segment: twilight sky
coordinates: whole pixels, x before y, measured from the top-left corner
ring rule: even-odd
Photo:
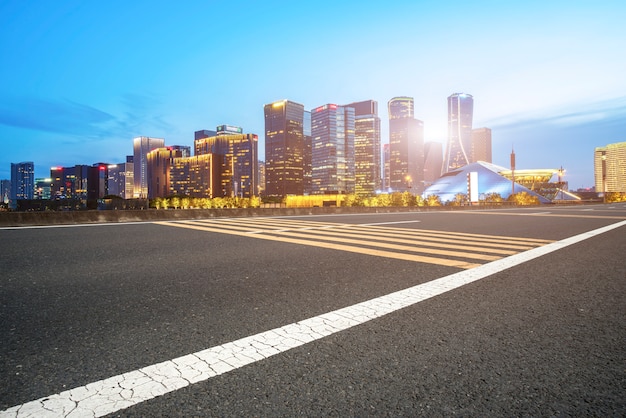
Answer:
[[[264,104],[283,99],[294,100],[309,109],[328,103],[344,104],[369,99],[378,100],[383,143],[388,143],[387,102],[394,96],[414,96],[416,117],[425,123],[425,140],[445,143],[447,135],[447,96],[458,91],[474,95],[474,127],[492,127],[494,163],[508,167],[511,148],[515,147],[517,168],[564,168],[571,189],[593,186],[593,148],[626,140],[626,2],[606,0],[586,1],[392,1],[247,1],[233,0],[133,1],[4,0],[0,1],[0,141],[4,146],[0,158],[0,178],[10,178],[10,162],[34,161],[37,177],[48,177],[50,166],[123,162],[132,152],[132,137],[140,136],[164,137],[167,145],[193,145],[193,131],[228,124],[244,127],[244,132],[259,134],[259,154],[264,157]]]

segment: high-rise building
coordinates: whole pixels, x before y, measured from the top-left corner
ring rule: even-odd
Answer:
[[[221,190],[220,181],[219,164],[214,164],[214,158],[217,154],[206,154],[183,158],[175,158],[172,163],[170,178],[170,186],[171,194],[176,195],[185,195],[190,197],[205,198],[211,198],[222,195]],[[219,192],[214,195],[214,190]]]
[[[595,186],[596,192],[602,193],[609,192],[626,192],[626,142],[620,142],[607,145],[603,147],[596,147],[594,153],[594,168]]]
[[[14,209],[17,207],[17,200],[28,200],[34,198],[34,162],[21,162],[19,163],[11,163],[11,182],[10,203],[10,207]]]
[[[388,102],[389,120],[390,187],[394,191],[409,191],[420,194],[423,190],[423,171],[424,157],[423,153],[424,133],[423,121],[414,118],[414,103],[412,97],[395,97]]]
[[[199,130],[194,132],[194,140],[210,137],[216,136],[217,135],[217,131],[207,130]]]
[[[134,165],[134,187],[133,194],[135,198],[146,198],[148,195],[148,184],[149,182],[147,170],[147,155],[151,150],[164,147],[166,142],[161,138],[155,138],[142,136],[133,139],[134,149],[133,159]]]
[[[312,146],[311,123],[311,111],[304,111],[303,118],[303,133],[304,137],[303,154],[303,193],[309,196],[312,192]]]
[[[170,169],[173,162],[174,158],[186,158],[191,156],[190,147],[186,146],[166,146],[168,147],[157,148],[150,151],[147,155],[148,191],[148,197],[151,199],[158,197],[165,197],[171,195],[170,186]]]
[[[265,127],[265,154],[266,174],[265,195],[270,196],[303,195],[304,188],[304,106],[288,100],[284,100],[264,105]]]
[[[117,164],[109,165],[108,170],[108,194],[118,196],[124,199],[132,199],[133,197],[134,180],[133,171],[134,171],[133,156],[126,156],[126,162]]]
[[[381,153],[380,130],[380,119],[378,116],[378,103],[372,99],[367,101],[357,102],[346,105],[355,109],[355,138],[354,142],[355,176],[355,194],[370,195],[381,189]]]
[[[443,145],[439,142],[426,142],[424,145],[424,182],[426,187],[427,187],[437,180],[441,175],[441,169],[443,161]]]
[[[492,132],[490,128],[483,127],[483,128],[472,129],[471,134],[471,162],[476,162],[480,161],[492,163]]]
[[[311,111],[312,157],[312,194],[321,194],[354,193],[355,189],[354,135],[355,131],[355,109],[348,106],[339,106],[335,104],[327,104],[316,108]]]
[[[471,138],[473,111],[473,96],[463,93],[455,93],[448,97],[448,139],[442,172],[445,173],[467,165],[471,162]]]
[[[220,135],[220,127],[218,127],[218,136],[203,138],[194,141],[194,156],[209,154],[214,154],[212,164],[218,164],[220,188],[212,190],[213,196],[250,197],[255,196],[258,191],[258,136],[254,134],[247,134],[237,133],[233,130],[222,130]]]
[[[390,145],[387,143],[383,145],[382,160],[383,158],[383,190],[388,191],[391,189],[390,182]]]
[[[95,206],[95,201],[103,197],[108,194],[108,168],[110,164],[102,163],[96,163],[91,166],[87,165],[78,165],[71,167],[53,167],[50,169],[51,187],[51,199],[73,199],[82,201],[83,205],[88,204]]]
[[[35,181],[34,199],[43,200],[49,200],[51,196],[51,192],[52,180],[51,178],[36,178]]]

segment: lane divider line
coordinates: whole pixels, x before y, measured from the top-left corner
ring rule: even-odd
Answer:
[[[324,314],[204,350],[152,365],[19,405],[0,412],[0,418],[51,417],[98,417],[113,413],[129,407],[228,372],[375,319],[490,276],[542,256],[626,225],[626,220],[539,247],[468,270],[460,272]]]

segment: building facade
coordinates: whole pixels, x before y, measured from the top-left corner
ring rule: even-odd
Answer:
[[[265,129],[265,174],[266,178],[265,189],[266,196],[303,195],[304,188],[304,106],[288,100],[284,100],[264,105]]]
[[[470,163],[472,156],[471,143],[473,111],[473,96],[463,93],[455,93],[448,97],[448,140],[445,153],[442,173],[453,171]]]
[[[427,187],[437,180],[441,175],[441,169],[443,162],[443,145],[439,142],[426,142],[424,145],[424,181],[425,187]]]
[[[594,153],[594,168],[595,188],[597,193],[616,192],[626,192],[626,142],[608,144],[603,147],[596,147]]]
[[[355,109],[355,135],[354,143],[355,175],[355,193],[362,195],[372,195],[382,188],[381,179],[381,150],[380,119],[378,116],[378,103],[373,100],[352,103],[347,106]]]
[[[355,109],[348,106],[339,106],[335,104],[327,104],[316,108],[311,111],[312,157],[312,194],[326,194],[355,193],[355,156],[354,152],[355,130]]]
[[[186,158],[191,156],[190,147],[186,146],[166,146],[168,147],[157,148],[150,151],[147,155],[148,194],[148,198],[152,199],[158,197],[166,197],[172,194],[170,188],[170,176],[171,166],[175,158]]]
[[[34,198],[35,183],[34,182],[34,162],[21,162],[19,163],[11,163],[11,170],[9,206],[14,209],[17,207],[17,200],[29,200]]]
[[[148,175],[147,156],[150,151],[157,148],[161,148],[165,146],[165,141],[161,138],[155,138],[142,136],[133,139],[133,148],[134,152],[133,156],[134,170],[134,185],[133,196],[136,198],[146,198],[148,195],[148,186],[149,180]]]
[[[389,120],[389,147],[390,161],[389,188],[394,191],[409,191],[413,193],[421,193],[423,189],[424,139],[424,127],[422,121],[414,118],[414,110],[413,97],[395,97],[388,102]]]
[[[170,170],[170,190],[172,195],[187,196],[197,198],[212,198],[217,196],[221,196],[221,193],[214,195],[214,191],[220,190],[220,181],[219,164],[214,163],[214,154],[205,154],[203,155],[195,155],[191,157],[181,158],[174,158]]]
[[[133,199],[134,177],[133,175],[134,171],[133,156],[127,156],[125,161],[127,162],[109,165],[108,170],[108,194],[118,196],[124,199]]]
[[[9,205],[8,204],[10,200],[11,188],[11,181],[8,179],[2,179],[4,180],[0,180],[0,203]]]
[[[490,163],[492,162],[492,132],[490,128],[483,127],[483,128],[472,129],[471,134],[471,162],[475,162],[482,161]]]

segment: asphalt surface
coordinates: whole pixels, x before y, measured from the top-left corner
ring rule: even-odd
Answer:
[[[624,226],[347,330],[120,411],[116,416],[626,416],[626,261],[626,230]],[[458,268],[228,234],[148,223],[75,227],[0,229],[0,410],[305,319],[458,272]],[[551,240],[559,240],[626,220],[626,204],[537,208],[480,212],[414,213],[287,218],[292,221],[356,224],[389,223],[388,228],[419,229]]]

